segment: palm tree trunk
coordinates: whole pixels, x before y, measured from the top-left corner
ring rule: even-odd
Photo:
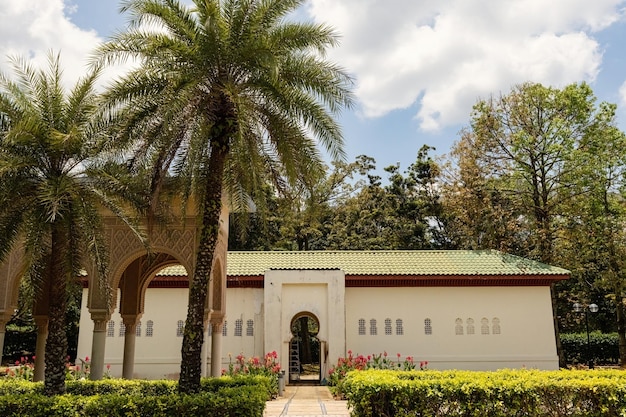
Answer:
[[[65,368],[67,352],[67,339],[65,329],[65,324],[67,297],[66,288],[67,284],[65,272],[63,265],[63,259],[68,248],[66,243],[65,234],[61,231],[59,226],[53,225],[51,240],[51,248],[49,274],[46,278],[50,280],[48,334],[45,352],[45,367],[44,390],[47,395],[59,395],[65,393]]]
[[[202,360],[201,355],[204,336],[204,314],[215,249],[217,244],[219,233],[219,220],[222,206],[221,201],[223,172],[225,160],[228,153],[228,146],[214,141],[211,147],[211,153],[205,187],[201,210],[202,221],[194,274],[189,286],[188,312],[183,336],[181,369],[179,381],[179,392],[188,394],[200,392],[200,385]],[[221,359],[213,357],[212,361]]]

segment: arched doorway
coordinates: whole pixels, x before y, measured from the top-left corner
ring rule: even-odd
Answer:
[[[292,336],[290,343],[289,372],[289,378],[290,382],[318,382],[321,380],[320,353],[320,342],[317,336],[319,332],[319,319],[313,314],[309,312],[302,312],[292,317],[290,328]]]

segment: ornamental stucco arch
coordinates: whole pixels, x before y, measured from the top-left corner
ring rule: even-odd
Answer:
[[[2,361],[2,355],[6,325],[11,318],[17,306],[18,295],[21,277],[20,271],[22,267],[23,252],[20,248],[16,248],[9,253],[5,261],[0,264],[0,364]]]
[[[186,269],[189,277],[193,276],[197,244],[198,228],[195,212],[182,216],[179,211],[176,215],[178,220],[174,221],[163,227],[154,226],[148,233],[149,248],[121,221],[110,214],[103,214],[103,222],[105,238],[108,243],[109,267],[109,275],[105,285],[100,285],[96,269],[92,264],[85,264],[88,285],[87,306],[94,324],[94,333],[92,349],[92,362],[91,375],[94,380],[103,376],[104,336],[105,326],[114,310],[118,287],[123,275],[130,265],[140,259],[146,260],[147,267],[144,274],[137,278],[137,289],[140,296],[136,298],[136,311],[140,312],[143,307],[143,299],[147,286],[158,270],[165,266],[180,264]],[[207,313],[212,312],[211,323],[223,322],[225,307],[226,269],[226,256],[228,236],[228,205],[224,203],[220,219],[219,237],[214,256],[214,263],[206,309]],[[19,248],[11,251],[4,262],[0,263],[0,353],[3,347],[5,324],[12,316],[17,305],[23,255]],[[212,305],[214,300],[219,303],[218,309],[213,309]],[[175,211],[181,205],[175,204]],[[38,359],[44,355],[37,354]]]
[[[149,250],[127,226],[115,218],[105,218],[104,224],[106,237],[109,243],[109,275],[106,286],[99,285],[97,273],[93,267],[87,269],[89,278],[89,288],[87,306],[90,312],[105,311],[111,315],[115,304],[116,292],[122,276],[130,265],[138,259],[144,257],[148,260],[155,259],[165,254],[173,258],[187,270],[188,274],[193,274],[196,248],[196,238],[197,232],[196,219],[192,217],[187,218],[163,228],[152,229],[148,235]],[[174,263],[167,261],[168,266]]]

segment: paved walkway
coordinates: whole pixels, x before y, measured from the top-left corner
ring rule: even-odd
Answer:
[[[350,416],[347,406],[347,401],[335,400],[326,386],[298,386],[290,385],[285,388],[283,396],[271,401],[267,401],[264,417],[343,417]]]

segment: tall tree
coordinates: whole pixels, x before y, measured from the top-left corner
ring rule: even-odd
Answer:
[[[522,210],[521,214],[527,226],[528,253],[523,254],[547,263],[553,263],[555,258],[555,243],[558,237],[557,224],[561,219],[564,203],[576,196],[569,192],[577,178],[578,162],[588,151],[587,144],[590,138],[606,133],[607,129],[612,129],[612,117],[607,106],[597,106],[591,88],[586,84],[571,84],[562,89],[545,87],[539,84],[527,83],[513,88],[509,94],[480,101],[475,105],[471,123],[471,130],[466,137],[472,139],[477,164],[484,167],[490,176],[498,180],[492,183],[513,199]],[[556,307],[556,289],[552,287],[556,337],[561,365],[565,365],[560,347]]]
[[[452,160],[444,177],[442,191],[442,204],[449,222],[446,232],[448,238],[454,247],[473,250],[486,249],[496,249],[525,256],[529,253],[526,238],[528,234],[524,210],[514,194],[507,191],[510,186],[498,176],[492,174],[489,167],[482,163],[482,149],[475,145],[476,136],[469,130],[463,130],[461,134],[461,138],[454,146],[450,155]]]
[[[624,194],[626,167],[626,135],[614,127],[602,129],[598,134],[590,136],[585,144],[587,151],[576,163],[577,169],[575,173],[577,179],[571,189],[567,191],[569,195],[580,196],[569,200],[566,219],[561,227],[564,241],[560,249],[561,261],[570,268],[576,281],[572,284],[572,295],[566,308],[571,309],[571,299],[588,303],[593,302],[614,310],[619,338],[620,364],[626,367],[626,312],[624,306],[626,295],[626,211],[624,204]],[[609,124],[612,124],[616,106],[605,104]],[[600,293],[607,294],[600,299],[591,297]]]
[[[198,249],[193,276],[190,281],[188,310],[183,340],[179,391],[186,393],[198,392],[200,386],[204,307],[218,234],[223,189],[234,205],[245,203],[244,193],[270,178],[280,187],[282,178],[305,178],[323,169],[316,143],[321,143],[333,158],[343,156],[340,128],[331,116],[351,104],[350,78],[344,71],[323,57],[325,50],[337,43],[337,37],[330,27],[309,23],[295,23],[286,17],[302,4],[303,0],[194,0],[191,9],[175,0],[130,0],[123,3],[122,10],[131,14],[130,27],[99,49],[98,55],[106,62],[135,57],[140,65],[112,87],[108,95],[110,109],[125,111],[128,117],[120,136],[135,153],[132,162],[153,166],[152,192],[157,197],[166,177],[171,174],[177,177],[184,198],[194,194],[198,203],[200,228]]]
[[[108,139],[102,134],[103,123],[94,86],[99,70],[94,70],[76,84],[68,94],[63,88],[59,56],[50,55],[48,70],[37,70],[22,59],[13,59],[14,81],[5,74],[0,77],[0,258],[4,258],[17,244],[24,249],[24,273],[39,293],[35,300],[47,300],[49,324],[45,355],[45,393],[60,394],[65,391],[65,365],[67,350],[65,322],[68,293],[68,283],[75,282],[85,262],[94,261],[101,278],[106,276],[106,246],[102,236],[99,210],[103,204],[119,212],[115,199],[98,190],[88,174],[96,174],[99,170],[87,167],[105,148]]]

